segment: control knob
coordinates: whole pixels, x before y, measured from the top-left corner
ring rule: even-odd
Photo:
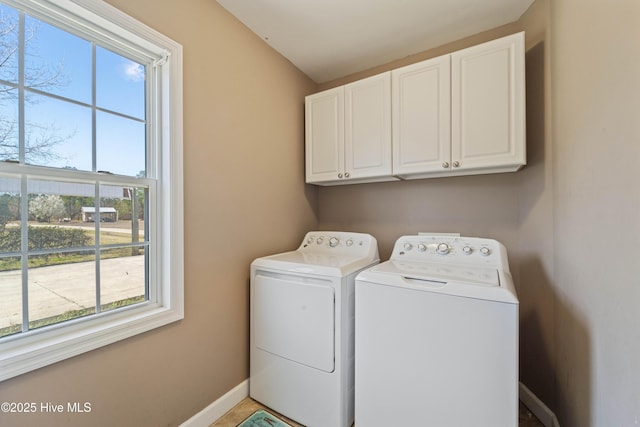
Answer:
[[[336,247],[339,243],[339,239],[335,237],[331,237],[329,240],[329,246],[332,247]]]
[[[410,243],[408,242],[404,244],[404,250],[409,251],[411,251],[413,247],[414,246]]]
[[[463,253],[466,255],[468,255],[472,254],[473,250],[472,248],[468,246],[464,246],[463,249]]]
[[[323,237],[319,237],[316,239],[316,243],[319,245],[321,245],[323,243],[324,239]]]
[[[488,247],[484,247],[480,248],[480,254],[484,256],[486,256],[490,255],[491,251]]]
[[[346,242],[346,244],[349,248],[350,247],[353,245],[353,241],[352,239],[348,239]]]
[[[421,252],[425,252],[427,249],[426,245],[421,243],[421,244],[418,245],[418,251]]]
[[[443,255],[445,255],[449,253],[450,252],[450,248],[448,244],[446,243],[439,243],[437,247],[437,253]]]

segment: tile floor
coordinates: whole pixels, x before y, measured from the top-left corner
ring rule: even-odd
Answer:
[[[254,412],[259,409],[265,409],[282,419],[294,427],[305,427],[293,421],[264,406],[250,398],[246,398],[237,405],[220,419],[209,427],[235,427],[247,418]],[[519,417],[519,427],[545,427],[521,402]]]

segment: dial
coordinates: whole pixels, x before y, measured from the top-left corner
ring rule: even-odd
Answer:
[[[410,243],[408,242],[404,244],[404,250],[409,251],[413,249],[413,245]]]
[[[421,244],[418,245],[418,251],[421,252],[425,252],[427,249],[426,245],[421,243]]]
[[[480,248],[480,254],[484,256],[486,256],[490,255],[491,251],[488,247],[484,247]]]
[[[468,255],[472,254],[473,250],[472,248],[468,246],[464,246],[463,249],[463,253],[466,255]]]
[[[353,245],[353,241],[352,239],[348,239],[346,242],[346,244],[349,248],[350,247]]]
[[[339,243],[340,242],[338,238],[335,237],[331,237],[329,240],[329,246],[332,247],[336,247]]]
[[[307,240],[308,245],[309,244],[313,243],[314,239],[313,237],[309,237]]]
[[[445,255],[449,253],[450,252],[450,248],[448,244],[446,243],[439,243],[437,247],[437,253],[443,255]]]
[[[319,245],[321,245],[323,243],[324,239],[323,237],[319,237],[316,239],[316,243]]]

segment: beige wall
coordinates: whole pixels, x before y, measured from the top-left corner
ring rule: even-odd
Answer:
[[[92,402],[92,413],[83,415],[27,415],[8,417],[0,413],[0,426],[171,426],[186,420],[248,377],[248,293],[249,263],[256,257],[289,249],[297,245],[305,232],[316,226],[316,188],[304,185],[303,98],[317,88],[314,83],[233,18],[213,0],[109,0],[117,7],[182,44],[184,48],[185,252],[185,320],[1,383],[0,401],[51,402]]]
[[[553,157],[555,236],[555,280],[557,291],[556,329],[557,349],[557,411],[563,426],[632,426],[640,423],[640,215],[640,24],[640,3],[636,0],[599,1],[595,0],[552,0],[551,4],[552,64]]]
[[[526,168],[519,172],[518,218],[518,244],[514,251],[517,257],[518,287],[520,302],[520,380],[551,408],[555,410],[555,319],[556,297],[553,280],[554,268],[553,209],[552,140],[550,53],[550,0],[537,0],[527,13],[520,19],[519,26],[527,32],[526,74],[527,82],[527,147],[528,163]]]
[[[0,384],[0,400],[51,401],[92,401],[94,411],[86,417],[47,417],[46,425],[177,425],[242,381],[248,376],[248,266],[252,258],[292,248],[306,230],[316,227],[369,232],[377,236],[383,260],[398,236],[423,231],[449,231],[496,238],[507,246],[521,302],[521,379],[556,412],[563,427],[601,427],[635,425],[640,421],[640,370],[638,366],[640,318],[639,254],[640,218],[640,119],[640,3],[635,0],[538,0],[519,22],[318,87],[227,14],[212,0],[192,0],[180,3],[168,0],[109,0],[113,4],[185,45],[185,80],[186,320]],[[517,173],[321,188],[303,185],[303,95],[518,31],[527,30],[527,168]],[[11,419],[11,425],[43,425],[42,419],[21,417]]]

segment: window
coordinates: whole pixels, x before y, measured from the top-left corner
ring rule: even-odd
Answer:
[[[183,318],[182,143],[182,46],[98,0],[83,0],[82,5],[70,0],[0,0],[0,381]]]

